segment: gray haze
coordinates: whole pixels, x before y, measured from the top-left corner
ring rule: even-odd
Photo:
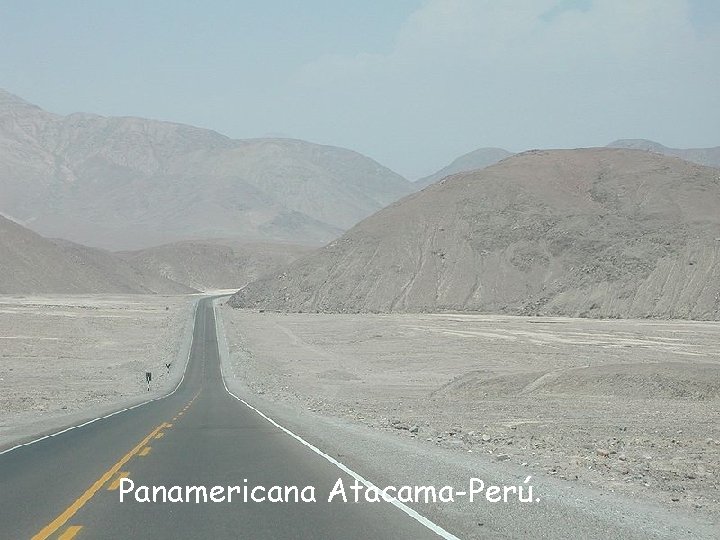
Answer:
[[[619,138],[648,138],[676,148],[717,146],[720,139],[720,4],[712,0],[522,0],[503,2],[487,0],[406,0],[331,3],[318,0],[198,4],[161,1],[156,2],[90,3],[50,3],[4,2],[0,22],[0,86],[52,112],[63,114],[86,110],[105,115],[157,118],[211,128],[233,138],[283,135],[355,149],[411,179],[429,175],[461,155],[481,147],[501,147],[513,152],[534,148],[601,146]]]

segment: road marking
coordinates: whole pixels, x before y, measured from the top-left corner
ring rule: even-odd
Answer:
[[[293,432],[281,425],[241,398],[230,391],[223,376],[223,383],[227,392],[233,397],[244,405],[252,410],[270,423],[298,441],[320,456],[322,457],[364,485],[369,489],[381,491],[377,486],[331,456],[325,453]],[[386,501],[393,505],[442,538],[448,540],[460,540],[460,539],[420,514],[416,511],[396,499],[391,499]]]
[[[153,447],[147,446],[140,451],[138,455],[142,457],[146,457],[151,452],[152,448]]]
[[[149,442],[166,424],[164,423],[158,426],[137,445],[106,472],[63,512],[33,537],[32,540],[45,540],[51,536],[81,509],[105,484],[119,472],[121,468]]]
[[[81,526],[70,526],[65,532],[58,537],[58,540],[72,540],[83,527]]]
[[[120,471],[115,478],[110,484],[107,489],[108,490],[116,490],[119,488],[121,479],[129,477],[130,472],[124,471]]]
[[[213,300],[213,315],[215,320],[216,338],[218,342],[218,352],[220,363],[222,381],[227,393],[270,423],[340,469],[368,488],[380,491],[378,487],[371,482],[342,463],[305,440],[301,437],[278,423],[274,420],[232,392],[228,387],[225,379],[224,366],[220,352],[218,329],[216,310],[216,305]],[[460,540],[460,539],[440,526],[423,516],[413,509],[396,499],[391,499],[387,501],[424,526],[445,540]]]
[[[196,303],[193,318],[193,328],[190,346],[189,347],[184,369],[180,380],[174,389],[168,394],[151,399],[145,401],[129,407],[118,410],[106,415],[89,420],[81,424],[67,427],[57,432],[43,436],[25,443],[19,444],[7,449],[0,451],[0,455],[6,454],[23,447],[29,446],[36,443],[51,437],[55,437],[72,430],[81,428],[97,421],[109,418],[114,416],[171,396],[180,388],[184,380],[190,360],[194,342],[194,332],[200,300]]]

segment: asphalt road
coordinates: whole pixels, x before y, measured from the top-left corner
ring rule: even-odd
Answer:
[[[439,537],[425,522],[388,503],[343,503],[338,497],[327,503],[328,495],[340,478],[350,498],[354,478],[300,441],[280,429],[228,393],[221,376],[213,310],[210,299],[202,299],[198,307],[190,357],[183,382],[172,395],[0,455],[0,539],[47,538],[60,539],[151,538],[155,539],[288,538],[407,538],[418,539]],[[136,502],[134,490],[124,495],[120,503],[120,491],[130,485],[119,481],[126,476],[138,487],[151,486],[182,487],[166,496],[186,499],[185,486],[205,486],[208,491],[208,502],[195,503],[195,491],[190,496],[191,502]],[[244,502],[242,489],[282,486],[313,487],[316,502]],[[214,498],[225,498],[225,502],[211,502],[210,488],[223,485]],[[227,502],[227,486],[239,486],[239,492],[232,492],[233,502]],[[255,496],[260,499],[264,492],[257,490]]]

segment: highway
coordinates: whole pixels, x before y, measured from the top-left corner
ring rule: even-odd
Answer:
[[[346,488],[355,482],[354,473],[270,421],[229,393],[222,379],[212,300],[204,297],[198,305],[191,349],[183,381],[169,396],[0,454],[0,539],[60,539],[151,538],[155,539],[290,538],[454,538],[451,534],[408,510],[388,503],[343,503],[339,496],[327,503],[328,495],[340,478]],[[166,486],[166,491],[175,486],[201,486],[206,488],[240,486],[229,503],[227,490],[214,501],[196,502],[197,491],[192,492],[191,502],[162,502],[160,490],[155,502],[138,502],[129,482],[120,480],[128,477],[136,487],[145,486]],[[313,487],[316,502],[294,502],[291,490],[287,502],[268,502],[269,493],[258,490],[255,495],[264,502],[243,501],[243,486],[268,488],[275,486]]]

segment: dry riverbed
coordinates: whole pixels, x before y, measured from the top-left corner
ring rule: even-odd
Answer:
[[[400,437],[415,438],[427,444],[453,448],[470,456],[512,463],[570,482],[578,482],[651,500],[716,518],[720,511],[720,323],[637,320],[633,321],[453,314],[343,315],[259,313],[221,306],[218,311],[223,318],[234,374],[264,398],[361,423]]]
[[[0,442],[9,431],[21,425],[121,401],[125,398],[146,394],[145,371],[153,372],[152,391],[161,388],[168,380],[164,364],[167,360],[176,358],[192,318],[193,297],[171,297],[131,295],[121,296],[0,296]]]

